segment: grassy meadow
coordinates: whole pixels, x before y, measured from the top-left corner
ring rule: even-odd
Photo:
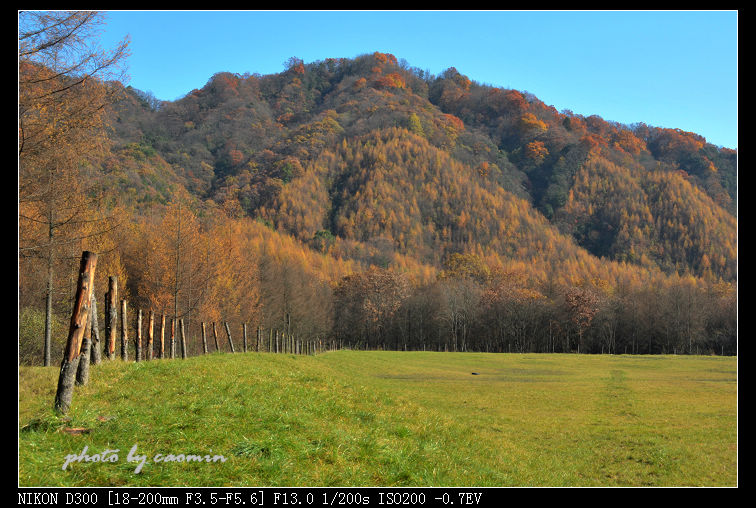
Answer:
[[[511,354],[341,351],[312,356],[241,353],[135,363],[107,362],[91,368],[90,383],[75,390],[71,411],[64,419],[52,411],[58,368],[19,367],[19,486],[737,486],[737,359],[732,357]],[[63,470],[66,456],[80,455],[86,445],[88,456],[118,449],[116,462],[73,461]],[[170,454],[222,455],[226,462],[160,462]],[[140,473],[126,458],[133,446],[147,458]],[[87,429],[78,435],[64,431],[71,428]]]

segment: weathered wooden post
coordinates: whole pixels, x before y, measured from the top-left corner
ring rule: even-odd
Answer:
[[[107,294],[106,292],[105,327],[106,355],[109,360],[115,359],[116,336],[117,318],[117,277],[113,276],[109,276],[109,286]]]
[[[279,353],[279,332],[280,331],[276,330],[275,335],[275,353]]]
[[[185,332],[183,318],[179,320],[181,340],[181,353],[182,359],[186,359],[187,355],[186,341],[185,336]]]
[[[229,326],[227,322],[224,322],[225,329],[227,336],[230,348],[232,353],[235,353],[234,345],[233,344]]]
[[[138,309],[137,324],[136,334],[135,349],[135,361],[140,363],[142,354],[142,324],[143,314],[142,309]]]
[[[165,354],[165,346],[164,342],[165,326],[165,314],[161,314],[161,321],[159,339],[159,358],[164,360]]]
[[[83,338],[76,375],[75,384],[78,385],[85,385],[88,383],[90,359],[90,353],[92,345],[92,301],[94,294],[93,290],[90,297],[90,305],[89,316]]]
[[[242,323],[243,333],[243,352],[246,353],[247,351],[247,328],[246,323]]]
[[[262,329],[261,325],[258,325],[257,329],[256,346],[256,352],[260,352],[261,341]]]
[[[216,323],[214,321],[213,323],[213,333],[214,341],[216,349],[216,352],[219,351],[219,345],[216,327]]]
[[[147,343],[146,360],[152,360],[153,356],[153,342],[154,338],[153,334],[154,324],[154,313],[151,309],[150,311],[148,324]]]
[[[202,338],[203,352],[204,354],[208,354],[207,340],[205,323],[201,321],[201,332]]]
[[[93,289],[91,300],[91,310],[90,314],[91,318],[91,337],[90,360],[91,364],[96,365],[101,362],[102,348],[99,331],[98,323],[97,306],[95,294]]]
[[[269,331],[268,351],[270,353],[274,352],[273,351],[273,330],[272,327]]]
[[[127,316],[127,302],[125,299],[121,301],[121,358],[124,362],[128,360],[128,339]]]
[[[61,366],[54,404],[55,411],[65,414],[70,408],[83,338],[88,322],[88,316],[90,308],[91,293],[94,285],[94,277],[98,255],[89,251],[84,251],[81,258],[76,296],[70,324],[68,337]]]

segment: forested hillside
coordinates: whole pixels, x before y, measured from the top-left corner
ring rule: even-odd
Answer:
[[[624,125],[554,109],[528,93],[478,83],[452,68],[436,76],[378,51],[351,59],[330,59],[307,63],[292,57],[278,75],[215,73],[204,86],[173,102],[158,101],[150,94],[110,81],[95,85],[119,97],[103,110],[101,146],[71,164],[66,178],[86,180],[82,195],[98,197],[76,205],[70,200],[58,201],[58,207],[85,207],[96,222],[70,221],[55,253],[55,316],[64,322],[70,303],[75,253],[85,247],[103,253],[96,291],[103,294],[108,275],[118,275],[131,305],[185,318],[189,322],[227,320],[281,329],[288,318],[295,334],[339,340],[353,347],[504,351],[562,351],[636,353],[709,352],[735,354],[737,335],[737,151],[711,145],[698,134],[642,124]],[[29,338],[22,337],[22,361],[38,361],[37,325],[41,319],[50,258],[34,247],[47,234],[41,220],[49,210],[24,183],[34,179],[40,165],[21,151],[19,171],[21,324],[28,322]],[[39,70],[21,67],[21,76]]]

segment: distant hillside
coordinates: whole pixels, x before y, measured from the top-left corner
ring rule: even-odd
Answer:
[[[347,244],[362,243],[371,254],[362,260],[386,264],[397,253],[437,267],[450,253],[472,251],[510,258],[595,256],[671,273],[684,273],[734,280],[736,275],[737,152],[711,145],[694,133],[637,124],[627,126],[556,110],[527,93],[479,84],[452,68],[435,77],[381,52],[350,59],[331,59],[310,63],[291,58],[284,72],[267,76],[218,73],[203,87],[174,102],[161,102],[133,88],[113,112],[112,155],[105,163],[109,176],[137,204],[166,203],[179,185],[201,201],[210,201],[263,221],[309,245],[359,257]]]

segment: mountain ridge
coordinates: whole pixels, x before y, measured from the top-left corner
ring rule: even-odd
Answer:
[[[492,205],[490,195],[519,197],[563,234],[595,256],[680,273],[735,279],[737,152],[707,144],[701,136],[676,129],[661,129],[639,124],[626,126],[556,110],[528,94],[479,84],[451,68],[433,77],[382,52],[349,59],[331,59],[310,63],[292,58],[282,73],[263,76],[216,73],[205,86],[174,102],[148,105],[149,94],[127,89],[133,103],[117,113],[117,123],[131,129],[140,124],[139,132],[116,131],[116,145],[161,156],[191,194],[229,206],[313,245],[316,234],[363,242],[376,238],[393,242],[393,250],[407,255],[409,238],[431,237],[428,245],[412,245],[413,252],[423,249],[439,253],[424,260],[439,267],[451,251],[475,250],[474,239],[482,230],[496,230],[508,215],[481,218]],[[458,204],[452,215],[439,202],[420,211],[416,200],[433,193],[433,179],[408,188],[411,175],[396,172],[411,165],[416,176],[441,158],[447,166],[459,164],[469,169],[466,183],[456,179],[455,190],[470,205],[488,203],[465,211]],[[625,168],[623,177],[637,192],[633,204],[615,183],[611,201],[584,184],[598,175],[617,175],[616,168]],[[356,206],[339,186],[351,182],[350,192],[357,192],[355,167],[367,172],[360,178],[371,179],[372,206],[342,215],[344,203]],[[658,185],[650,175],[661,175],[680,205],[694,201],[701,206],[682,217],[676,207],[650,209]],[[378,143],[381,137],[394,136],[396,141],[383,140],[382,148],[397,151],[400,142],[411,144],[397,164],[366,145]],[[689,215],[706,218],[694,241],[685,234],[694,224]],[[389,189],[413,190],[415,208],[404,206],[410,199]],[[365,214],[382,222],[349,224]],[[518,246],[493,248],[501,255],[511,255]],[[374,180],[379,170],[394,183]],[[481,246],[487,250],[496,235],[488,235]],[[693,242],[697,248],[676,249],[669,247]],[[428,217],[443,214],[429,230]],[[413,163],[412,157],[421,157],[424,165]],[[589,175],[586,168],[601,168]],[[464,171],[457,165],[451,173]]]

